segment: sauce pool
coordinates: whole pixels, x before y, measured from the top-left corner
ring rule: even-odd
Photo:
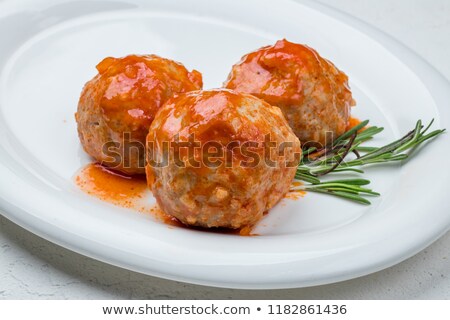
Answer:
[[[233,234],[243,236],[257,236],[252,233],[252,227],[245,227],[238,230],[222,228],[215,228],[209,229],[187,226],[182,223],[176,218],[165,213],[156,205],[145,205],[146,192],[149,192],[145,176],[143,175],[128,176],[105,167],[97,163],[92,163],[83,168],[75,177],[75,182],[80,189],[90,195],[102,200],[113,204],[122,207],[136,210],[142,213],[151,213],[155,218],[169,226],[190,229],[194,229],[200,231],[227,234]]]
[[[76,184],[85,192],[100,199],[125,208],[144,209],[142,208],[137,208],[138,205],[136,200],[143,198],[146,190],[147,192],[147,184],[144,176],[127,176],[104,167],[97,163],[93,163],[88,165],[81,170],[75,179]]]

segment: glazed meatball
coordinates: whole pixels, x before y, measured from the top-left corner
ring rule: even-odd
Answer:
[[[234,65],[225,83],[224,87],[240,92],[249,93],[263,99],[270,104],[280,107],[292,129],[304,146],[309,145],[323,146],[346,131],[349,122],[350,108],[354,103],[346,75],[335,67],[331,62],[321,57],[315,50],[303,45],[292,43],[286,40],[281,40],[272,46],[267,46],[244,56],[238,64]]]
[[[97,65],[98,74],[83,87],[76,116],[79,138],[86,152],[102,164],[127,174],[145,174],[145,138],[156,113],[166,100],[177,93],[202,89],[202,75],[194,69],[191,73],[180,63],[154,55],[131,55],[123,58],[106,58]]]
[[[147,138],[147,181],[161,209],[187,225],[205,227],[221,227],[237,229],[253,225],[288,192],[301,156],[300,142],[292,131],[279,108],[274,107],[254,96],[225,89],[199,91],[182,94],[170,99],[158,112],[150,128]]]

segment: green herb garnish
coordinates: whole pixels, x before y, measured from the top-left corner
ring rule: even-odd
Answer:
[[[346,132],[334,140],[333,144],[320,149],[312,148],[303,151],[303,158],[297,169],[295,179],[305,182],[303,185],[295,187],[291,190],[303,190],[332,195],[365,204],[371,204],[365,197],[369,196],[376,196],[380,194],[363,186],[370,184],[369,180],[357,178],[353,179],[326,180],[322,181],[319,177],[327,176],[342,172],[364,173],[361,167],[372,164],[397,162],[405,160],[411,157],[420,145],[443,133],[446,129],[441,129],[428,132],[435,119],[433,119],[425,128],[421,120],[417,121],[415,128],[401,138],[381,147],[363,146],[361,144],[371,139],[376,135],[383,131],[382,127],[373,126],[361,131],[370,121],[366,120]],[[349,154],[355,154],[351,159]]]

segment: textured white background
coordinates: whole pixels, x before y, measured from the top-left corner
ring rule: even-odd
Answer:
[[[108,265],[63,249],[26,231],[0,216],[0,299],[187,299],[253,299],[433,299],[450,299],[450,232],[427,249],[398,265],[380,272],[357,279],[329,285],[299,289],[258,291],[221,289],[174,282],[143,275]],[[320,1],[347,12],[375,26],[398,39],[421,55],[450,80],[450,0],[322,0]]]

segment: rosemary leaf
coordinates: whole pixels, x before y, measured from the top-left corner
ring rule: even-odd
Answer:
[[[366,146],[360,146],[384,130],[384,128],[373,126],[361,131],[370,121],[365,120],[338,137],[331,146],[320,149],[314,147],[303,151],[303,158],[297,169],[295,179],[308,183],[293,190],[303,190],[332,195],[365,204],[371,204],[364,196],[376,196],[380,194],[368,188],[361,187],[371,184],[369,180],[361,178],[332,180],[322,182],[317,176],[331,175],[344,172],[351,172],[363,175],[364,171],[359,167],[373,164],[397,162],[405,160],[411,156],[412,151],[424,143],[445,132],[445,128],[428,132],[434,122],[433,118],[425,128],[421,120],[416,121],[415,128],[402,137],[390,143],[380,147]],[[351,159],[347,159],[350,153],[356,154]],[[310,159],[309,155],[316,155],[314,159]]]

